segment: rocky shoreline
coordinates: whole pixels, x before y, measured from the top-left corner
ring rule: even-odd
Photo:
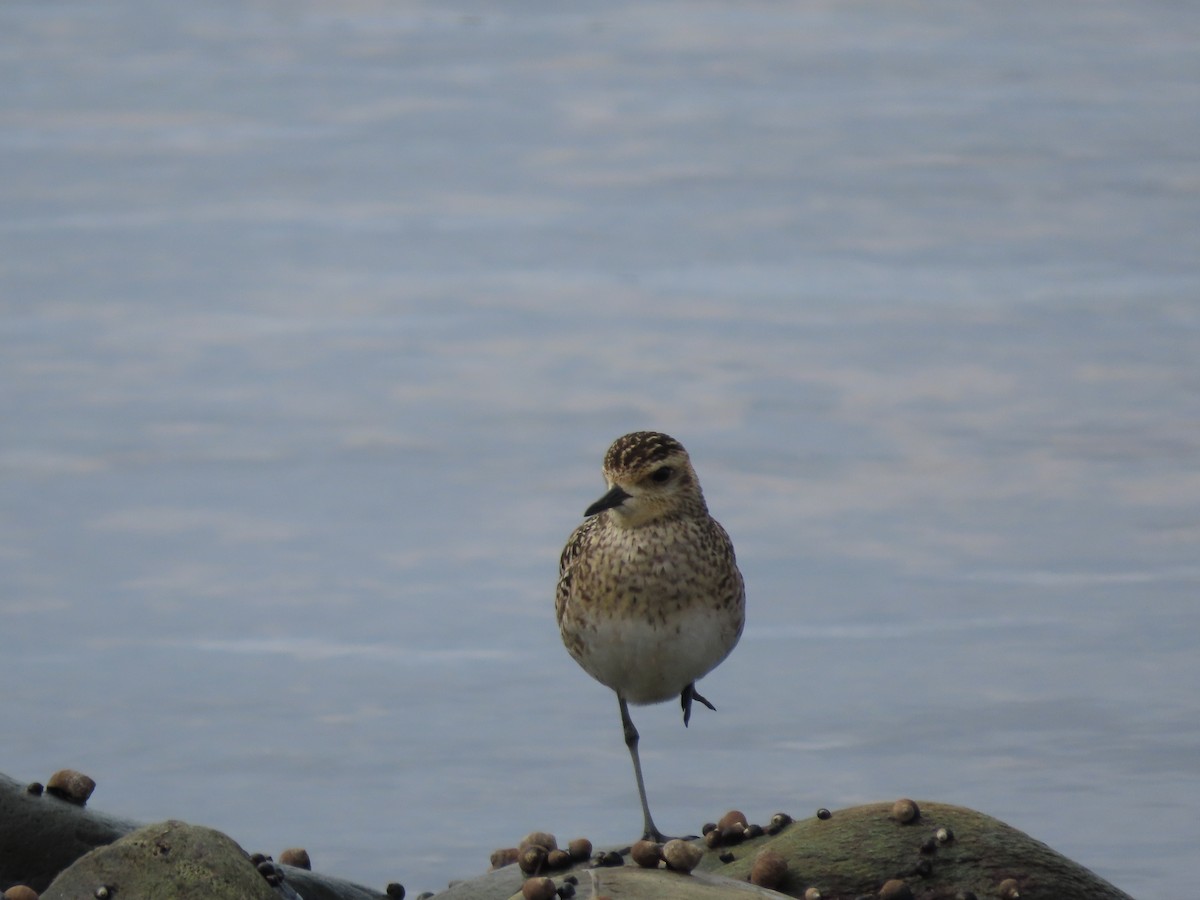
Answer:
[[[531,833],[516,846],[496,851],[491,872],[457,883],[435,895],[440,900],[548,900],[552,898],[653,898],[788,897],[824,900],[1132,900],[1127,894],[1036,840],[982,813],[952,805],[906,800],[824,811],[796,821],[782,812],[760,826],[734,810],[703,828],[704,835],[665,847],[647,842],[593,853],[590,842],[579,838],[560,848],[554,835]],[[308,870],[307,854],[297,848],[281,853],[278,861],[248,852],[221,832],[175,820],[145,825],[96,812],[86,807],[94,783],[81,773],[64,770],[43,785],[22,783],[0,773],[0,886],[5,900],[130,900],[141,898],[193,900],[402,900],[406,892],[400,884],[388,885],[383,892]]]

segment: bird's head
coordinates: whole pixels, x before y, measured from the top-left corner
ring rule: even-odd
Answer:
[[[612,512],[612,521],[621,527],[634,528],[657,521],[706,514],[707,509],[698,480],[687,453],[680,443],[667,435],[656,432],[635,432],[617,439],[606,453],[602,469],[609,491],[585,511],[585,516],[592,516],[608,510]]]

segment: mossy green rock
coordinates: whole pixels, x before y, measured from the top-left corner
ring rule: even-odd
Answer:
[[[877,897],[886,881],[903,880],[913,900],[943,900],[973,894],[980,900],[1002,900],[1004,888],[1015,887],[1021,900],[1133,900],[1129,896],[1095,874],[1011,826],[974,810],[921,800],[918,817],[905,824],[892,817],[893,803],[878,803],[841,810],[824,819],[813,817],[792,823],[778,832],[731,846],[708,849],[691,876],[660,869],[646,870],[628,863],[620,867],[592,868],[591,863],[581,863],[569,870],[545,873],[559,885],[568,874],[578,879],[576,896],[636,900],[659,900],[750,896],[802,898],[808,888],[816,888],[824,900]],[[440,900],[506,900],[518,898],[524,877],[514,864],[462,883],[437,896]],[[756,857],[768,847],[787,861],[787,873],[772,892],[747,883]]]
[[[704,900],[721,900],[725,898],[775,898],[783,900],[784,895],[740,881],[702,871],[686,874],[675,872],[662,868],[654,870],[628,865],[620,867],[606,867],[590,869],[575,873],[580,882],[575,896],[584,898],[595,897],[609,897],[613,900]],[[509,900],[523,900],[523,894],[518,890]],[[562,878],[554,878],[556,884],[561,884]]]
[[[42,900],[93,900],[102,885],[115,900],[268,900],[278,900],[278,895],[267,883],[245,852],[231,839],[218,831],[177,821],[167,821],[138,829],[110,845],[89,852],[59,874],[42,895]]]
[[[877,894],[884,882],[894,878],[907,882],[914,898],[951,898],[970,891],[982,900],[1001,897],[1000,884],[1013,878],[1021,900],[1132,900],[1129,896],[1090,871],[1005,823],[970,809],[919,800],[919,817],[904,825],[891,817],[892,804],[869,804],[835,812],[827,820],[814,817],[791,824],[774,836],[764,836],[728,849],[735,858],[731,863],[721,863],[718,852],[708,852],[700,866],[734,879],[747,879],[757,855],[768,847],[788,861],[788,872],[777,890],[793,897],[802,897],[806,889],[815,886],[825,900]],[[938,829],[949,829],[939,841]]]

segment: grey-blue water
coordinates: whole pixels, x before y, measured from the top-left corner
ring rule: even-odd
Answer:
[[[318,869],[379,887],[398,879],[414,893],[485,869],[489,852],[538,827],[607,844],[632,839],[641,822],[614,696],[578,669],[560,645],[551,608],[559,547],[603,487],[598,463],[610,440],[638,427],[666,430],[689,447],[713,511],[733,535],[749,590],[749,626],[736,653],[702,684],[720,711],[699,710],[685,732],[675,705],[635,709],[654,814],[664,829],[688,831],[735,805],[755,818],[911,796],[974,806],[1031,833],[1142,899],[1193,897],[1200,814],[1200,6],[1177,2],[579,3],[194,2],[9,0],[0,6],[0,614],[4,773],[33,781],[69,765],[98,780],[93,806],[146,821],[177,817],[223,829],[252,851],[305,845]]]

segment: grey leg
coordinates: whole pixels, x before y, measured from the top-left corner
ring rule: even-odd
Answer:
[[[644,819],[643,839],[661,842],[668,840],[654,825],[648,805],[638,751],[639,735],[629,714],[627,702],[624,697],[618,695],[624,733],[625,742],[630,753],[635,773]]]

